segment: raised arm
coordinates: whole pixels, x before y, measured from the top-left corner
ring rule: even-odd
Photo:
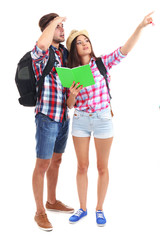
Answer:
[[[55,31],[58,25],[65,21],[66,19],[66,17],[56,17],[56,18],[51,21],[50,21],[49,25],[45,28],[37,42],[37,46],[42,50],[46,51],[50,46],[52,43]]]
[[[132,35],[120,50],[123,55],[127,55],[132,49],[135,45],[139,38],[144,27],[145,27],[153,22],[153,20],[151,16],[154,13],[152,12],[146,16],[145,17],[143,20],[138,26],[135,31]]]

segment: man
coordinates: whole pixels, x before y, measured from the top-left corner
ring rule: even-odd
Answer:
[[[47,217],[43,203],[43,188],[45,172],[47,177],[47,189],[48,197],[46,205],[46,209],[56,211],[68,212],[70,213],[75,210],[56,200],[56,187],[58,178],[58,174],[63,152],[64,152],[68,136],[69,123],[69,119],[67,115],[66,98],[66,89],[63,88],[57,75],[54,66],[52,70],[45,78],[40,97],[37,102],[35,110],[36,114],[36,150],[37,158],[35,168],[33,174],[33,190],[37,209],[35,217],[36,224],[43,230],[50,232],[53,228]],[[67,58],[67,51],[61,43],[64,41],[64,32],[63,23],[66,19],[63,17],[59,17],[55,12],[44,16],[40,19],[39,23],[42,33],[35,46],[31,54],[32,56],[33,67],[37,81],[38,81],[47,63],[49,55],[49,47],[51,46],[55,53],[56,59],[59,63],[55,66],[65,66]]]

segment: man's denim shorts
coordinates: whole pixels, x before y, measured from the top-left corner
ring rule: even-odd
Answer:
[[[57,153],[64,153],[67,141],[69,129],[69,119],[60,123],[61,122],[56,122],[51,119],[47,116],[41,113],[38,113],[35,118],[36,126],[36,152],[37,158],[44,159],[51,159],[54,152]]]
[[[92,132],[95,138],[106,139],[104,138],[109,138],[113,137],[113,126],[111,112],[110,107],[106,108],[106,109],[92,113],[89,113],[82,111],[75,110],[74,115],[73,113],[72,130],[72,135],[78,137],[90,137]]]

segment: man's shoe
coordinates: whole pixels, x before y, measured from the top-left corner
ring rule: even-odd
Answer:
[[[97,211],[96,212],[96,221],[98,226],[105,226],[106,222],[106,219],[104,215],[103,211],[99,210]]]
[[[56,201],[54,204],[51,204],[47,201],[46,205],[46,209],[52,211],[66,213],[73,213],[74,211],[74,209],[68,206],[57,200]]]
[[[42,214],[44,215],[35,215],[34,219],[35,219],[36,222],[40,229],[44,230],[45,231],[52,231],[53,229],[52,225],[49,221],[46,214]]]
[[[69,222],[71,223],[75,223],[79,221],[81,219],[87,215],[87,209],[85,212],[83,209],[79,209],[76,213],[69,218]]]

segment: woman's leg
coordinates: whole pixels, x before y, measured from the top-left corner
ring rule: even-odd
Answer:
[[[104,201],[108,186],[109,180],[108,163],[109,155],[113,139],[113,136],[112,138],[104,139],[102,139],[94,138],[96,150],[97,156],[97,160],[98,178],[98,186],[97,193],[98,197],[97,202],[96,211],[101,210],[103,210],[103,205]]]
[[[77,158],[78,162],[77,171],[77,186],[79,198],[80,204],[80,208],[82,208],[85,212],[86,210],[87,195],[88,183],[88,179],[87,174],[89,163],[89,147],[90,137],[74,137],[73,135],[73,140]]]

